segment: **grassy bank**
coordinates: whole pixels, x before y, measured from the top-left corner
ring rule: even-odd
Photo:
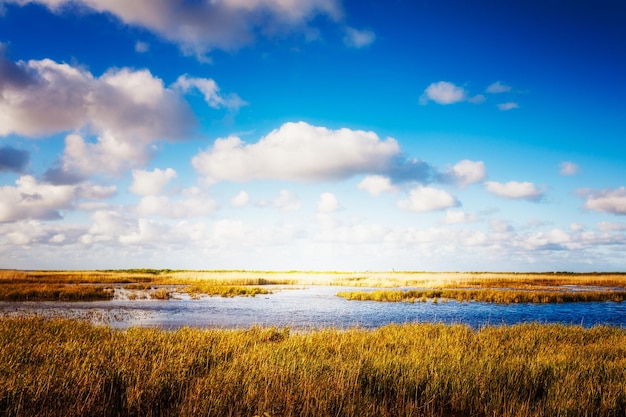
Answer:
[[[576,302],[606,301],[621,302],[626,300],[626,291],[579,291],[575,292],[553,291],[530,291],[508,290],[478,289],[474,290],[458,289],[431,289],[427,290],[387,290],[340,292],[336,295],[349,300],[391,302],[407,301],[412,302],[419,301],[423,302],[429,299],[449,299],[463,302],[468,301],[477,301],[506,304],[517,303],[553,303]]]
[[[167,415],[196,416],[344,416],[626,416],[626,330],[609,327],[584,328],[571,326],[527,324],[508,327],[489,327],[476,331],[461,325],[422,324],[392,325],[376,330],[324,330],[293,334],[286,329],[212,330],[184,329],[173,331],[138,329],[123,331],[65,320],[0,319],[0,416],[163,416]]]

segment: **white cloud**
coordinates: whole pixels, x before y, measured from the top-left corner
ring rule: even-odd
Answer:
[[[422,212],[435,211],[458,206],[461,204],[451,195],[443,190],[425,186],[418,186],[410,191],[407,200],[398,201],[397,206],[402,210],[418,212]]]
[[[512,181],[505,183],[490,181],[485,183],[486,190],[496,195],[509,199],[523,199],[531,201],[538,201],[542,199],[545,193],[530,182],[522,182]]]
[[[333,193],[325,192],[320,195],[320,198],[317,203],[317,209],[318,213],[332,213],[341,210],[341,207],[336,197]]]
[[[132,170],[133,182],[129,189],[132,193],[140,195],[157,195],[162,194],[164,186],[171,180],[177,177],[176,171],[171,168],[167,168],[166,170],[161,170],[156,167],[153,171],[139,170]]]
[[[426,104],[430,100],[442,105],[452,104],[464,101],[467,99],[467,94],[463,87],[459,87],[452,83],[444,81],[430,84],[426,89],[423,95],[420,99],[420,104]]]
[[[585,226],[581,224],[577,223],[571,223],[569,227],[570,230],[574,232],[577,232],[585,230]]]
[[[577,194],[582,198],[586,198],[585,208],[593,211],[610,213],[618,215],[626,215],[626,187],[621,187],[617,189],[600,190],[586,189],[577,190]]]
[[[174,199],[165,196],[147,195],[142,198],[137,208],[137,212],[142,216],[154,216],[175,219],[183,219],[208,216],[214,213],[218,206],[216,201],[196,187],[183,190],[183,199]]]
[[[450,168],[448,170],[444,176],[444,179],[452,182],[464,187],[481,181],[486,178],[486,168],[484,162],[480,161],[462,160]]]
[[[153,220],[141,218],[137,220],[137,229],[128,233],[119,236],[119,243],[134,245],[143,244],[152,244],[160,242],[162,240],[163,236],[167,234],[167,227]]]
[[[351,27],[346,27],[345,30],[344,42],[347,46],[355,48],[360,48],[371,45],[375,40],[375,35],[373,32],[366,30],[358,30]]]
[[[379,175],[367,175],[356,187],[367,192],[373,196],[377,196],[384,192],[397,192],[399,188],[391,183],[391,178]]]
[[[599,230],[604,232],[615,231],[626,231],[626,223],[620,222],[610,222],[602,221],[598,223],[598,228]]]
[[[44,59],[45,60],[12,63],[18,73],[10,78],[22,80],[18,83],[4,79],[3,93],[0,98],[0,135],[16,134],[33,137],[90,127],[97,133],[108,132],[127,141],[140,141],[144,143],[163,138],[176,139],[184,137],[194,125],[195,119],[189,107],[177,91],[164,87],[162,80],[156,78],[147,70],[134,71],[127,68],[110,70],[97,79],[86,70]]]
[[[580,172],[580,168],[576,163],[569,161],[565,161],[560,164],[559,174],[566,176],[573,176],[579,173]]]
[[[286,190],[281,190],[276,198],[273,202],[273,206],[278,209],[284,212],[293,211],[299,210],[302,206],[302,202],[296,194],[290,191]]]
[[[220,89],[215,81],[211,79],[189,77],[186,75],[182,75],[177,80],[174,86],[181,89],[183,92],[187,92],[193,89],[196,89],[202,93],[206,102],[210,107],[218,109],[224,107],[231,109],[237,109],[242,106],[247,105],[237,94],[232,94],[225,96],[219,94]]]
[[[498,109],[501,111],[508,111],[510,110],[519,108],[519,107],[518,103],[514,102],[505,102],[507,103],[503,103],[497,104]]]
[[[249,203],[250,199],[249,194],[245,191],[241,190],[236,196],[232,198],[230,202],[231,206],[236,207],[243,207],[247,205]]]
[[[509,92],[513,89],[509,86],[504,84],[499,81],[496,81],[496,82],[492,84],[487,87],[486,92],[492,94],[497,94]]]
[[[190,2],[175,0],[135,0],[131,2],[102,0],[5,0],[17,4],[37,3],[43,4],[53,11],[75,5],[85,10],[112,14],[128,25],[143,27],[179,45],[185,53],[203,57],[205,53],[213,49],[221,49],[232,50],[253,42],[259,33],[267,36],[278,33],[297,32],[306,34],[314,31],[308,27],[309,22],[318,15],[327,16],[336,21],[343,17],[340,2],[336,0],[233,0]]]
[[[68,135],[65,140],[65,149],[61,161],[61,169],[57,176],[74,175],[80,178],[102,172],[109,174],[119,174],[134,167],[146,165],[152,156],[151,150],[141,143],[130,141],[113,134],[105,133],[97,138],[95,143],[87,142],[82,136],[75,134]]]
[[[444,218],[440,222],[443,224],[463,224],[475,222],[477,221],[477,215],[474,213],[467,213],[463,211],[459,210],[447,210]]]
[[[135,44],[135,51],[138,53],[145,53],[149,51],[150,46],[148,43],[141,41],[137,41]]]
[[[40,183],[33,177],[29,175],[23,175],[16,180],[16,186],[7,185],[0,187],[0,222],[11,222],[26,219],[60,219],[62,211],[72,208],[76,200],[81,198],[94,199],[108,198],[114,194],[116,190],[114,186],[106,186],[83,184],[79,186],[73,185],[57,185]]]
[[[166,87],[161,79],[153,76],[148,70],[112,69],[98,77],[81,68],[55,62],[49,59],[13,62],[7,60],[0,50],[0,66],[11,69],[0,72],[0,83],[2,90],[0,97],[0,136],[14,134],[32,137],[48,135],[66,131],[82,131],[81,135],[74,133],[67,136],[65,153],[60,162],[60,167],[50,171],[51,180],[65,181],[69,178],[79,179],[96,172],[103,172],[117,174],[133,167],[144,166],[151,157],[151,145],[160,140],[179,140],[188,138],[196,125],[196,119],[182,94],[194,88],[201,91],[210,106],[234,108],[244,103],[237,95],[222,95],[216,83],[210,79],[182,77],[172,86]],[[86,141],[83,136],[92,134],[96,136],[95,142]]]
[[[504,233],[509,232],[513,230],[512,226],[505,221],[501,219],[490,219],[489,223],[493,231],[497,233]]]
[[[391,165],[393,158],[399,154],[400,150],[397,142],[391,138],[382,140],[373,132],[345,129],[332,130],[301,122],[285,124],[273,131],[256,143],[244,144],[240,138],[234,136],[222,139],[217,139],[212,147],[196,155],[191,162],[197,171],[206,176],[207,181],[214,182],[222,180],[245,181],[256,179],[279,179],[303,181],[315,181],[344,179],[362,173],[382,171]]]

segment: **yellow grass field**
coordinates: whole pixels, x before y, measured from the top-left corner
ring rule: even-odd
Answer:
[[[626,330],[612,327],[585,328],[574,326],[529,324],[473,329],[463,325],[423,324],[390,325],[376,330],[340,330],[330,329],[296,333],[280,328],[254,328],[245,330],[189,329],[166,331],[150,329],[115,330],[72,320],[0,319],[0,415],[7,416],[395,416],[535,417],[546,416],[626,416]]]

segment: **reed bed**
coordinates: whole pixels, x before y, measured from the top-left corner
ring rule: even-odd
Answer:
[[[517,303],[554,303],[577,302],[607,301],[620,302],[626,300],[626,291],[579,291],[575,292],[555,291],[534,291],[494,290],[485,289],[477,290],[455,289],[429,289],[427,290],[389,290],[338,292],[337,296],[350,300],[365,301],[393,302],[406,301],[412,302],[430,299],[450,299],[462,302],[475,301],[506,304]]]
[[[271,292],[261,287],[272,285],[325,285],[382,288],[415,287],[437,290],[457,290],[454,299],[506,302],[561,302],[583,300],[581,293],[564,297],[558,290],[571,286],[583,287],[587,286],[611,288],[613,295],[594,295],[596,291],[585,291],[589,300],[594,298],[618,300],[621,296],[620,290],[626,291],[626,274],[610,273],[597,273],[577,274],[560,272],[527,274],[509,273],[438,273],[416,272],[369,272],[365,273],[288,271],[284,272],[258,271],[183,271],[143,269],[113,271],[28,271],[0,270],[0,294],[28,293],[29,300],[37,300],[37,294],[42,294],[42,299],[50,299],[50,291],[37,289],[53,285],[56,291],[64,284],[63,295],[76,290],[76,299],[82,299],[78,284],[123,285],[127,289],[153,288],[157,286],[172,286],[195,297],[201,294],[228,296],[252,296]],[[528,294],[485,291],[482,295],[472,295],[474,289],[489,290],[504,289],[525,291],[542,290],[540,294]],[[166,299],[164,291],[160,290],[155,296]],[[100,299],[106,295],[102,293],[91,299]],[[548,297],[549,290],[556,292]],[[534,301],[547,299],[556,301]],[[26,285],[33,286],[27,291]],[[397,298],[396,294],[388,297]]]
[[[248,296],[253,297],[260,294],[270,294],[271,291],[261,286],[250,286],[217,285],[204,283],[200,284],[194,284],[185,287],[181,290],[195,297],[202,295],[217,296],[225,297]]]
[[[345,330],[330,329],[295,333],[279,328],[255,328],[243,330],[189,329],[166,331],[151,329],[114,330],[81,322],[56,319],[21,318],[0,320],[0,415],[7,416],[340,416],[460,416],[473,417],[626,416],[626,330],[612,327],[583,328],[576,326],[526,324],[507,327],[486,327],[476,331],[464,325],[423,324],[390,325],[376,330],[351,329]]]
[[[0,301],[91,301],[112,299],[114,295],[113,289],[109,287],[86,285],[46,284],[6,284],[0,283]]]

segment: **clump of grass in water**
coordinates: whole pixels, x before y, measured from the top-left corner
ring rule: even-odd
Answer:
[[[257,286],[243,286],[221,285],[215,285],[211,283],[204,283],[200,284],[196,284],[183,288],[181,291],[188,293],[193,296],[205,295],[214,296],[230,297],[241,296],[249,296],[253,297],[260,294],[271,294],[270,290]]]
[[[451,299],[461,301],[477,301],[506,304],[517,303],[553,303],[576,302],[608,301],[619,302],[626,300],[626,291],[580,291],[576,292],[556,291],[527,291],[505,290],[479,290],[445,289],[432,290],[380,290],[368,292],[364,291],[342,292],[337,293],[337,296],[350,300],[365,301],[395,302],[419,299]]]
[[[476,331],[462,325],[424,324],[391,325],[375,330],[352,329],[344,330],[329,329],[292,333],[287,329],[258,327],[246,330],[192,329],[186,328],[175,331],[136,328],[122,331],[70,320],[0,319],[0,371],[0,411],[7,416],[159,415],[302,416],[458,416],[544,417],[555,416],[626,416],[626,330],[612,327],[583,328],[576,326],[528,324],[505,327],[488,327]]]

